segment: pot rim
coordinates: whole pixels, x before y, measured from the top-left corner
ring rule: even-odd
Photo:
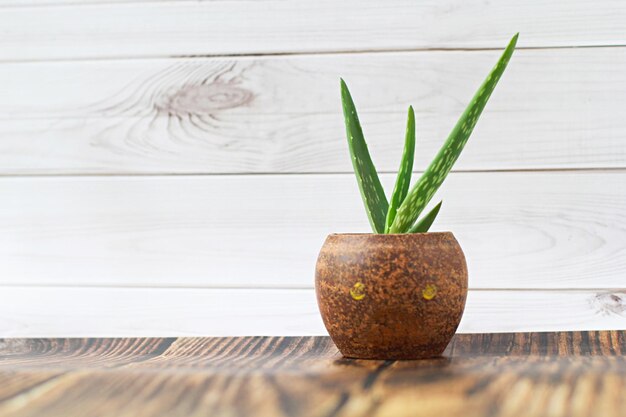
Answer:
[[[393,233],[389,234],[381,233],[331,233],[327,236],[336,236],[340,237],[347,236],[345,237],[352,236],[359,236],[384,237],[411,236],[420,236],[451,235],[455,235],[450,231],[443,231],[439,232],[435,232],[415,233]]]
[[[457,241],[456,236],[451,232],[446,231],[442,232],[410,233],[385,234],[369,233],[332,233],[327,235],[326,241],[342,242],[361,241],[368,241],[372,243],[397,245],[406,242],[417,242],[425,244],[429,242],[448,241]]]

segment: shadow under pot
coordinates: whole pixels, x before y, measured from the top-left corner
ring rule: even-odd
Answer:
[[[462,249],[451,232],[414,234],[330,234],[324,242],[317,261],[315,283],[318,304],[324,324],[336,346],[345,357],[365,359],[418,359],[440,356],[454,335],[462,317],[467,294],[467,267]]]

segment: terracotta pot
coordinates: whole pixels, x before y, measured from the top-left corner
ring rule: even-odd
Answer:
[[[467,269],[464,255],[453,233],[439,233],[409,234],[332,234],[328,236],[321,250],[317,261],[315,282],[318,305],[325,325],[332,339],[345,357],[368,359],[416,359],[440,356],[453,336],[461,320],[467,295]]]

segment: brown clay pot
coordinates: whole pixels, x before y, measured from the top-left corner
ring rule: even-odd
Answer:
[[[408,234],[332,234],[328,236],[317,259],[315,284],[318,304],[325,325],[332,339],[345,357],[367,359],[416,359],[440,356],[456,331],[463,313],[467,294],[467,269],[464,255],[452,232],[438,233]]]

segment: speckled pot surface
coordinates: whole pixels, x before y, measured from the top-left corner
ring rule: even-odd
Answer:
[[[409,234],[330,234],[324,243],[317,261],[315,282],[318,305],[325,325],[331,337],[342,354],[347,357],[367,359],[418,359],[441,355],[457,329],[463,313],[467,294],[467,269],[464,255],[452,232],[439,233]]]

